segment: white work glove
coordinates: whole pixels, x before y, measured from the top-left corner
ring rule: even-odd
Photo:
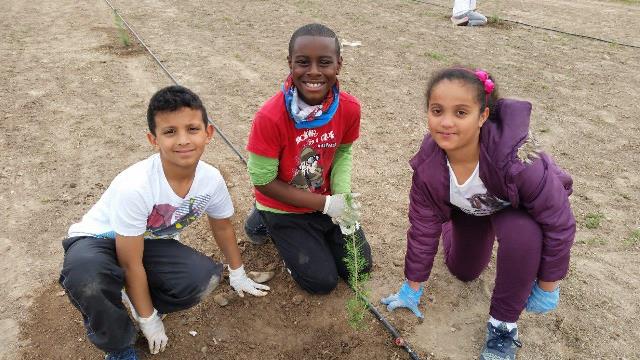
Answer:
[[[351,201],[347,201],[345,194],[336,194],[325,197],[325,203],[323,213],[331,217],[337,223],[341,223],[351,225],[358,221],[360,213],[359,214],[360,203],[355,198],[360,195],[356,193],[351,193]]]
[[[138,322],[140,328],[147,340],[151,354],[156,354],[165,350],[165,348],[168,342],[168,338],[165,332],[163,323],[156,309],[155,309],[150,317],[146,318],[139,317]]]
[[[230,284],[240,297],[244,297],[244,292],[248,293],[255,296],[264,296],[269,293],[265,292],[271,289],[268,286],[261,284],[255,282],[249,278],[247,276],[244,269],[244,265],[241,265],[240,267],[234,270],[229,267],[229,276]],[[265,289],[266,291],[260,291]]]
[[[338,221],[338,225],[340,226],[341,232],[344,235],[351,235],[357,231],[360,227],[360,223],[356,221],[356,222],[352,224],[348,224]]]

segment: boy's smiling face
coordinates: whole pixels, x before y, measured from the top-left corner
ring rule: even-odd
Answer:
[[[335,85],[342,63],[342,58],[338,56],[334,38],[315,36],[300,36],[295,41],[292,52],[288,58],[289,65],[294,85],[303,101],[309,105],[317,105],[321,104],[331,88]]]
[[[210,141],[213,135],[213,128],[211,124],[205,124],[203,120],[201,111],[192,109],[188,107],[182,107],[175,111],[160,112],[155,115],[156,135],[149,133],[147,135],[149,142],[159,151],[163,165],[177,169],[187,169],[196,166],[206,146]]]

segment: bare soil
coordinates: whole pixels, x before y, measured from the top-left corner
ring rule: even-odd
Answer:
[[[541,143],[574,178],[573,208],[579,223],[569,276],[562,284],[559,310],[545,316],[523,315],[519,323],[523,344],[520,359],[640,359],[639,211],[640,193],[640,50],[518,25],[477,28],[453,27],[448,20],[450,0],[431,0],[439,6],[413,1],[215,1],[117,0],[115,4],[180,82],[201,94],[214,121],[242,152],[254,112],[277,90],[286,73],[287,42],[294,28],[312,21],[327,23],[346,41],[361,41],[363,46],[343,48],[342,88],[360,98],[363,106],[362,135],[355,149],[353,187],[364,196],[363,224],[374,253],[375,266],[371,283],[373,301],[396,290],[401,282],[411,170],[407,162],[417,149],[426,129],[422,96],[429,73],[444,66],[462,63],[486,68],[496,77],[503,96],[525,98],[534,104],[533,129]],[[171,83],[138,44],[126,49],[119,43],[110,8],[102,1],[55,0],[40,2],[5,0],[0,3],[3,19],[0,35],[0,157],[0,207],[4,231],[0,238],[0,359],[98,359],[103,355],[86,341],[80,317],[56,283],[63,256],[60,244],[69,226],[91,207],[119,171],[151,154],[145,139],[145,104],[156,89]],[[241,243],[244,259],[250,270],[274,269],[278,275],[269,283],[274,291],[263,299],[248,297],[221,308],[210,299],[190,310],[167,316],[166,323],[171,346],[156,359],[404,359],[408,356],[390,343],[390,339],[373,317],[367,317],[368,331],[356,332],[347,325],[344,304],[350,293],[343,284],[329,296],[310,296],[299,290],[285,271],[273,246]],[[495,272],[494,261],[479,280],[464,284],[452,278],[438,257],[422,306],[427,318],[420,325],[408,311],[384,312],[425,359],[471,359],[480,351]],[[484,14],[640,46],[640,5],[635,1],[480,0],[479,5]],[[253,200],[245,167],[218,136],[203,158],[224,171],[238,212],[233,221],[242,239],[242,224]],[[203,221],[187,230],[183,241],[205,253],[221,258]],[[137,348],[150,359],[142,339]],[[225,283],[215,293],[230,291]]]

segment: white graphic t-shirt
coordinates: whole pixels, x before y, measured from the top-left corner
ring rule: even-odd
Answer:
[[[125,236],[135,236],[144,235],[144,239],[167,238],[178,239],[181,231],[204,213],[215,219],[224,219],[234,214],[234,208],[227,188],[219,170],[200,160],[196,168],[195,176],[188,194],[183,198],[176,195],[170,186],[164,174],[159,154],[155,154],[131,166],[116,176],[108,188],[94,206],[85,214],[80,222],[72,225],[67,236],[90,236],[102,238],[115,238],[115,233]]]
[[[506,207],[510,206],[510,203],[487,193],[487,189],[479,176],[479,162],[476,166],[472,174],[464,184],[459,184],[448,160],[447,163],[449,169],[450,179],[450,202],[468,214],[476,216],[485,216],[490,215]]]

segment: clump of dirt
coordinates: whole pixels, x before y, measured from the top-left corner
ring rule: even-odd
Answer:
[[[111,53],[117,56],[123,57],[127,57],[143,55],[145,52],[144,48],[135,40],[131,45],[127,46],[120,44],[111,44],[99,46],[95,48],[98,51]]]
[[[488,17],[487,18],[487,26],[493,28],[501,29],[506,30],[512,30],[515,24],[502,18],[498,16],[490,16]]]

